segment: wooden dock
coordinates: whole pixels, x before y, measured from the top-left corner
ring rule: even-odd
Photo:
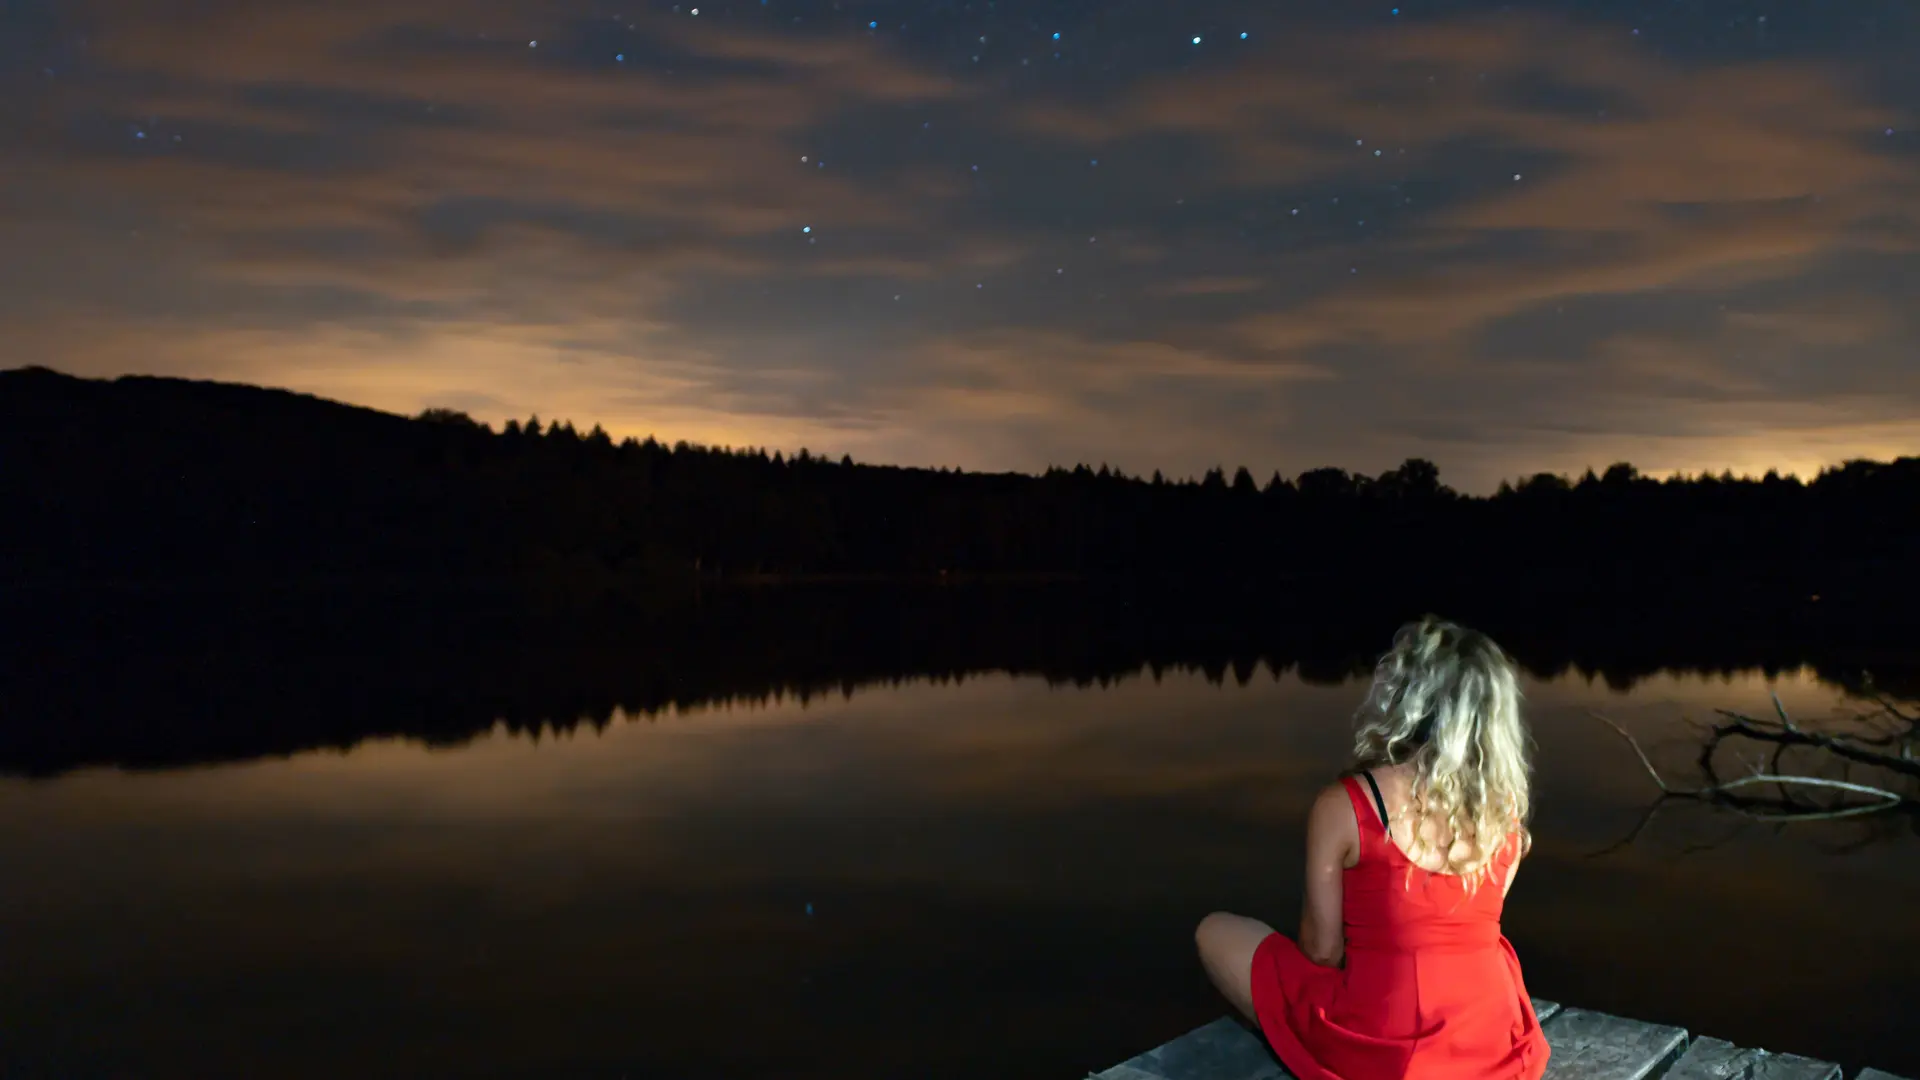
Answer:
[[[1552,1052],[1544,1080],[1844,1080],[1839,1065],[1784,1053],[1741,1048],[1711,1037],[1690,1038],[1685,1029],[1641,1022],[1537,1000],[1533,1003]],[[1261,1036],[1233,1017],[1224,1017],[1130,1060],[1090,1076],[1089,1080],[1292,1080],[1292,1075],[1276,1059]],[[1860,1071],[1852,1080],[1900,1080],[1871,1067]]]

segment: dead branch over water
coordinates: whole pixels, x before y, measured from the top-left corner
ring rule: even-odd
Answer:
[[[1863,782],[1848,775],[1858,765],[1900,776],[1920,778],[1920,759],[1915,758],[1914,745],[1920,741],[1920,717],[1872,690],[1870,679],[1862,695],[1879,709],[1850,717],[1851,731],[1812,730],[1793,720],[1776,693],[1771,695],[1776,716],[1765,719],[1725,709],[1714,710],[1725,721],[1702,727],[1703,739],[1697,761],[1704,783],[1690,787],[1673,783],[1660,773],[1638,740],[1618,723],[1594,710],[1587,714],[1612,729],[1625,741],[1662,794],[1625,838],[1594,855],[1605,854],[1632,842],[1666,804],[1677,799],[1709,803],[1755,821],[1778,824],[1861,817],[1899,811],[1920,813],[1920,797],[1882,782]],[[1815,754],[1816,762],[1839,766],[1839,778],[1785,769],[1787,751],[1799,749]],[[1720,750],[1733,747],[1732,758],[1746,768],[1742,775],[1722,778]],[[1771,752],[1749,761],[1738,750],[1745,743],[1772,747]],[[1822,792],[1830,798],[1812,798]]]

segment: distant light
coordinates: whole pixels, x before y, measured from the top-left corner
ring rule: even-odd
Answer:
[[[1192,44],[1197,45],[1201,44],[1202,40],[1202,36],[1197,35],[1192,38]]]
[[[1517,182],[1522,179],[1522,174],[1517,173],[1513,175],[1513,180]]]
[[[869,29],[877,29],[878,21],[870,21],[869,25]]]
[[[696,16],[700,14],[700,9],[696,7],[691,9],[691,15]]]
[[[624,54],[616,54],[616,62],[624,63]]]
[[[1238,35],[1241,40],[1247,40],[1249,36],[1248,32],[1242,32]]]
[[[1053,41],[1057,41],[1061,39],[1061,32],[1054,32],[1051,36]]]
[[[1400,9],[1397,7],[1391,9],[1391,14],[1395,16],[1400,15]]]
[[[528,43],[530,48],[536,48],[538,44],[537,40],[532,40]]]
[[[803,226],[801,231],[804,233],[811,233],[811,226]]]

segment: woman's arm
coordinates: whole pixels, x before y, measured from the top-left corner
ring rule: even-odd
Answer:
[[[1307,829],[1306,885],[1302,919],[1298,944],[1308,958],[1323,966],[1338,967],[1344,960],[1344,944],[1342,872],[1357,863],[1359,835],[1353,807],[1343,786],[1336,783],[1319,793],[1310,812]]]
[[[1531,849],[1531,835],[1523,832],[1517,832],[1508,842],[1517,844],[1518,850],[1506,868],[1503,884],[1503,900],[1509,895],[1520,863]]]

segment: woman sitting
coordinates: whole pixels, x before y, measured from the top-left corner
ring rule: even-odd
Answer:
[[[1529,847],[1529,751],[1514,663],[1484,634],[1430,616],[1401,628],[1379,665],[1358,719],[1354,770],[1316,797],[1307,823],[1305,904],[1297,943],[1257,920],[1225,913],[1208,915],[1196,932],[1201,959],[1215,987],[1262,1030],[1282,1063],[1300,1080],[1539,1080],[1549,1055],[1513,949],[1499,928],[1504,898]]]

